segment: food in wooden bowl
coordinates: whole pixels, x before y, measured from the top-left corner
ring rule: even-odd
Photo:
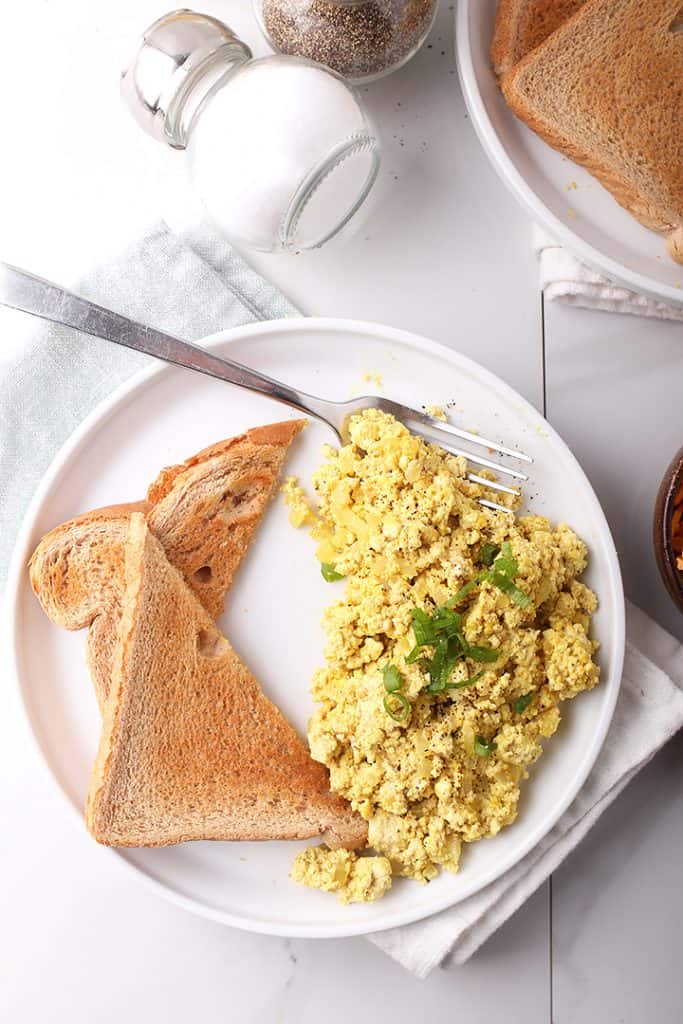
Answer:
[[[657,562],[664,583],[675,604],[683,612],[683,446],[677,453],[666,471],[656,499],[654,519],[654,545]]]

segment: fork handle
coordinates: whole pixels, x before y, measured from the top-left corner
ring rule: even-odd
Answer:
[[[325,403],[238,363],[220,357],[202,348],[130,319],[87,300],[31,273],[4,263],[0,263],[0,304],[11,307],[177,365],[200,372],[242,388],[257,392],[328,422],[322,410]]]

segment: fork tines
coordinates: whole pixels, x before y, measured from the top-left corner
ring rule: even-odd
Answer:
[[[405,420],[409,419],[411,429],[456,455],[464,457],[469,463],[488,469],[498,474],[507,476],[521,482],[528,480],[527,474],[484,456],[475,454],[455,444],[452,439],[457,438],[505,457],[512,458],[529,464],[533,462],[532,458],[524,452],[510,448],[481,435],[461,429],[427,415],[410,410],[411,415],[400,417]],[[493,491],[520,496],[520,491],[516,488],[488,479],[470,471],[467,479]],[[485,498],[480,498],[479,503],[488,508],[511,513],[511,509]]]

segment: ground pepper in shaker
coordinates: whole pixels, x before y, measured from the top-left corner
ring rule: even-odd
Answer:
[[[281,55],[254,60],[248,47],[221,21],[189,10],[178,10],[159,18],[145,33],[131,65],[122,75],[122,93],[135,117],[149,134],[175,148],[188,151],[191,180],[211,220],[231,241],[263,251],[294,252],[321,246],[354,217],[372,188],[379,166],[379,144],[357,94],[333,71],[307,60]]]
[[[323,63],[356,83],[373,80],[399,68],[416,53],[424,41],[432,25],[439,0],[254,0],[254,9],[264,35],[275,50],[283,53],[305,57]]]

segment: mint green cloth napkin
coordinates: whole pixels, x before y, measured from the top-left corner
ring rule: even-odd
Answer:
[[[0,370],[0,589],[4,587],[14,539],[33,492],[57,451],[88,413],[117,386],[153,359],[70,329],[35,321],[36,330],[11,363]],[[75,285],[61,281],[74,291],[116,311],[192,342],[219,330],[256,321],[298,315],[298,311],[268,282],[263,279],[226,243],[202,226],[177,236],[161,222],[109,263],[96,269]]]

